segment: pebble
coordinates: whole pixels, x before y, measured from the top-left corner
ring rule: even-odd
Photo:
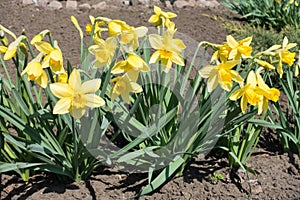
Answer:
[[[82,4],[78,6],[79,10],[85,12],[91,9],[91,8],[90,4],[86,3],[85,3],[83,4]]]
[[[58,10],[63,8],[63,6],[61,2],[55,1],[53,1],[49,3],[48,7],[52,8],[50,9]]]
[[[34,3],[34,1],[32,0],[24,0],[21,2],[25,5],[29,5]]]
[[[93,5],[92,4],[92,8],[97,9],[106,9],[107,7],[106,1],[105,3],[104,1],[97,4]]]
[[[77,1],[69,0],[66,2],[66,8],[69,9],[76,10],[77,8]]]

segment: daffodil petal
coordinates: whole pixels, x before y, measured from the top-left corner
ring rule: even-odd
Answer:
[[[89,80],[85,82],[81,85],[80,92],[83,94],[96,92],[100,87],[101,83],[101,79],[92,79],[94,80]]]
[[[64,114],[68,113],[71,105],[71,99],[69,98],[61,98],[61,99],[57,101],[56,105],[55,105],[53,110],[53,114]]]
[[[162,41],[162,37],[159,35],[155,34],[151,34],[150,36],[149,34],[149,40],[150,44],[152,47],[153,48],[157,50],[162,48],[163,46]]]
[[[86,94],[82,97],[85,98],[86,102],[86,106],[91,107],[89,108],[94,108],[98,107],[103,106],[105,105],[105,101],[100,97],[94,94]]]
[[[80,119],[84,114],[86,109],[84,108],[76,108],[72,107],[71,106],[70,111],[71,116],[75,118],[76,119]]]
[[[79,91],[81,88],[81,80],[79,71],[75,69],[73,69],[72,73],[70,75],[69,79],[69,83],[68,83],[71,88],[75,91]]]
[[[71,98],[73,94],[73,92],[72,88],[70,88],[68,84],[64,83],[52,83],[54,84],[50,84],[50,89],[54,96],[55,96],[59,98]]]

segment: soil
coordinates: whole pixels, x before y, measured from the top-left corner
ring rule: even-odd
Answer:
[[[249,174],[249,178],[243,171],[238,171],[235,177],[231,176],[228,160],[223,158],[208,157],[204,159],[200,157],[194,159],[185,170],[183,176],[174,178],[154,193],[140,198],[141,199],[268,199],[300,199],[300,162],[297,155],[282,152],[278,140],[272,138],[268,132],[264,132],[262,139],[249,161],[247,165],[256,171],[256,175]],[[140,6],[130,7],[119,5],[103,10],[91,10],[86,12],[67,10],[52,10],[32,5],[24,6],[20,0],[0,0],[0,24],[19,35],[24,28],[29,39],[44,29],[49,29],[59,44],[65,57],[69,59],[74,66],[79,62],[79,35],[70,22],[70,16],[74,15],[82,26],[89,22],[89,15],[125,20],[129,24],[135,26],[147,25],[147,21],[152,13],[152,9]],[[1,199],[111,199],[127,199],[131,197],[147,184],[147,174],[130,174],[119,172],[114,169],[103,167],[94,172],[89,181],[78,183],[60,183],[54,175],[42,173],[33,177],[26,183],[13,173],[2,174],[1,186]],[[222,26],[223,20],[233,20],[234,15],[223,7],[213,8],[197,8],[172,9],[178,16],[175,20],[178,31],[198,42],[206,40],[215,43],[223,43],[228,33]],[[224,176],[223,180],[215,181],[211,178],[215,172]],[[90,2],[85,0],[79,2]],[[249,184],[251,188],[251,196],[250,191]]]

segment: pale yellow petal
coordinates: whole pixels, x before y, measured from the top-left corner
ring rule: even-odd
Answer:
[[[105,102],[101,97],[94,94],[86,94],[82,97],[85,98],[86,102],[86,106],[91,107],[89,108],[94,108],[102,106],[106,105],[105,104]]]
[[[138,37],[143,37],[147,34],[148,30],[148,28],[144,26],[140,26],[142,27],[135,28],[135,31]]]
[[[199,72],[200,76],[204,78],[208,78],[210,75],[213,69],[216,69],[216,66],[211,65],[207,65],[209,66],[206,66],[199,70]]]
[[[234,39],[232,35],[228,35],[227,38],[227,42],[230,48],[235,48],[239,45],[237,41]]]
[[[152,55],[149,62],[150,64],[158,62],[160,55],[159,51],[155,51]]]
[[[79,108],[71,107],[70,109],[70,113],[72,117],[76,119],[80,119],[84,114],[86,110],[86,108]]]
[[[69,81],[68,83],[70,88],[71,88],[75,91],[80,91],[81,87],[81,80],[79,71],[75,69],[74,68],[71,74],[70,73]]]
[[[216,70],[212,70],[212,72],[207,81],[207,84],[208,92],[212,92],[218,85],[218,71]]]
[[[257,83],[257,80],[256,75],[253,70],[251,70],[248,75],[247,78],[247,79],[246,83],[252,86],[252,87],[256,87]]]
[[[81,85],[80,93],[84,94],[88,93],[92,93],[97,91],[98,90],[99,90],[101,83],[101,79],[92,79],[94,80],[89,80],[85,82]]]
[[[35,45],[36,48],[41,52],[45,54],[50,54],[52,50],[53,51],[54,50],[52,46],[48,42],[40,41],[41,42],[36,42]]]
[[[54,84],[50,84],[50,89],[53,95],[59,98],[71,98],[73,94],[73,92],[72,88],[70,88],[68,84],[64,83],[52,83]]]
[[[245,113],[246,113],[247,107],[247,102],[248,104],[247,97],[245,96],[246,95],[242,96],[240,104],[242,112]]]
[[[55,105],[53,110],[53,114],[64,114],[68,113],[71,105],[71,99],[69,98],[61,98],[61,99],[57,101],[56,105]]]
[[[150,36],[149,34],[149,41],[152,48],[157,49],[155,50],[161,49],[163,48],[162,37],[159,35],[155,34],[151,34]]]

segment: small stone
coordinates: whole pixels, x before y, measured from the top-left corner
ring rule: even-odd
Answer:
[[[91,9],[91,8],[90,4],[86,3],[85,3],[83,4],[82,4],[78,6],[79,10],[85,12]]]
[[[256,195],[263,192],[263,190],[261,186],[259,185],[252,188],[252,194]]]
[[[200,7],[217,7],[221,4],[215,0],[208,1],[204,0],[198,0],[197,5]]]
[[[139,4],[139,0],[130,0],[130,5],[135,6],[137,6]]]
[[[53,2],[49,2],[51,3],[47,6],[55,10],[58,10],[63,8],[63,6],[61,2],[55,1],[51,1]]]
[[[169,9],[173,9],[173,6],[172,6],[170,1],[165,1],[166,7]]]
[[[190,0],[188,1],[189,5],[189,6],[194,7],[195,7],[197,3],[196,0]]]
[[[34,3],[34,1],[32,0],[24,0],[21,2],[25,5],[29,5]]]
[[[49,0],[38,0],[38,6],[45,7],[49,4]]]
[[[179,9],[187,7],[191,6],[190,5],[190,3],[186,1],[180,0],[176,0],[178,1],[175,1],[173,5],[175,8],[179,8]]]
[[[77,1],[69,0],[66,2],[66,8],[69,9],[73,9],[73,10],[77,9]]]
[[[97,9],[106,9],[107,7],[107,6],[106,2],[100,2],[100,3],[93,5],[92,8]]]
[[[130,5],[130,1],[128,0],[124,0],[123,3],[128,6]]]

